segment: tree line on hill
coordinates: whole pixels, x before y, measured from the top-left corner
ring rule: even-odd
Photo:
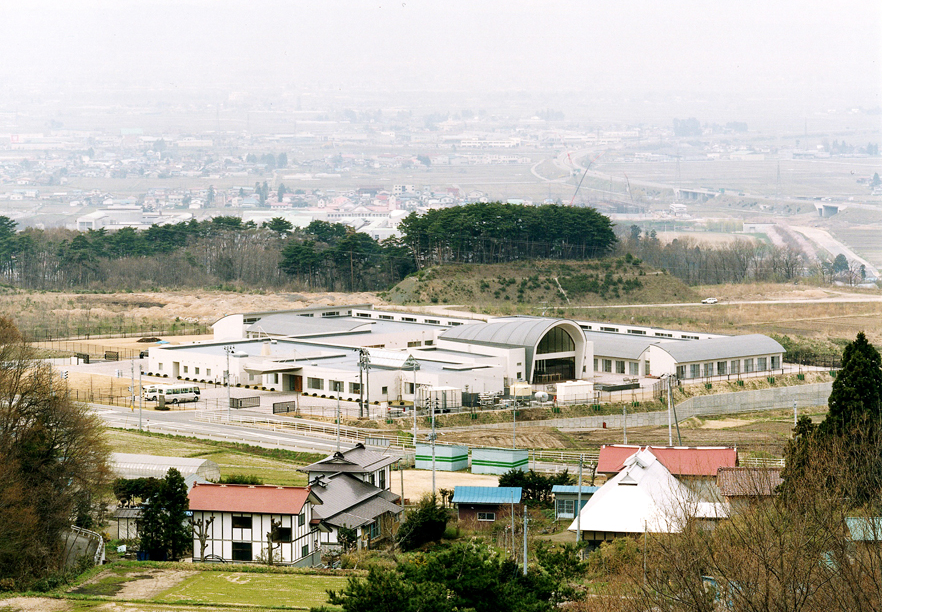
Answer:
[[[665,243],[659,240],[655,230],[647,232],[634,224],[618,243],[617,251],[637,257],[649,266],[666,271],[689,284],[723,284],[753,281],[784,282],[808,276],[816,278],[824,284],[837,280],[853,285],[862,281],[866,274],[863,265],[840,254],[833,260],[810,261],[786,229],[776,227],[776,232],[783,238],[784,244],[780,246],[767,242],[735,239],[723,244],[709,245],[688,237],[679,237]]]
[[[592,208],[557,205],[531,206],[494,202],[431,210],[424,215],[412,213],[399,224],[403,236],[400,242],[410,250],[418,268],[451,263],[499,263],[529,259],[588,259],[602,257],[610,253],[617,241],[610,219]]]
[[[750,281],[788,281],[810,274],[825,282],[839,279],[854,285],[866,275],[862,267],[841,255],[832,261],[810,263],[788,235],[783,246],[739,240],[711,247],[685,237],[662,243],[654,231],[646,232],[634,224],[619,240],[609,219],[591,208],[557,205],[529,206],[494,202],[431,210],[422,215],[412,212],[399,224],[400,236],[378,241],[343,224],[316,221],[300,229],[279,216],[261,224],[226,216],[139,229],[77,231],[63,228],[17,230],[15,221],[0,215],[0,282],[27,289],[118,290],[186,287],[274,289],[297,285],[313,290],[348,291],[382,291],[416,271],[434,265],[496,263],[538,259],[585,260],[615,254],[635,256],[649,266],[666,271],[689,284],[714,284]]]
[[[587,258],[605,255],[616,241],[608,219],[591,209],[554,206],[537,207],[492,203],[429,211],[426,215],[411,214],[399,224],[404,236],[379,242],[342,224],[316,221],[301,229],[279,217],[260,224],[228,216],[134,229],[76,231],[63,228],[16,230],[16,222],[0,215],[0,279],[8,284],[31,289],[83,289],[112,290],[163,287],[194,287],[237,286],[270,289],[298,283],[312,289],[348,291],[375,291],[387,289],[422,266],[453,262],[499,262],[530,258]]]

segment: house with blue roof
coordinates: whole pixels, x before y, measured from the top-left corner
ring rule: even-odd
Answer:
[[[458,486],[454,490],[451,502],[457,509],[459,513],[459,521],[491,522],[510,516],[516,505],[521,505],[522,495],[522,487],[494,487]]]

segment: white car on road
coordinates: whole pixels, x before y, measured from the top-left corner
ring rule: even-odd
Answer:
[[[718,299],[713,297],[703,299],[701,303],[704,304],[714,304],[718,303]]]

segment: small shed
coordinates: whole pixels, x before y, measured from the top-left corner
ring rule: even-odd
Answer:
[[[460,471],[468,468],[468,457],[469,447],[461,445],[439,445],[417,444],[415,448],[415,469],[432,470],[433,447],[435,459],[435,470],[440,471]]]
[[[575,485],[553,485],[552,492],[555,502],[556,519],[572,519],[577,516],[578,506],[578,487]],[[581,508],[583,508],[599,487],[591,486],[581,486]]]
[[[195,476],[210,481],[217,481],[221,477],[219,466],[213,461],[197,458],[186,458],[120,453],[113,453],[111,463],[112,470],[117,477],[129,479],[153,477],[163,479],[171,468],[176,468],[186,480],[189,476]]]
[[[138,537],[137,527],[138,521],[141,516],[141,508],[135,507],[121,507],[116,510],[114,514],[117,524],[117,540],[130,540]]]
[[[493,487],[459,486],[454,488],[454,493],[451,501],[459,511],[459,521],[469,521],[492,522],[510,515],[513,505],[521,503],[522,493],[522,487]]]
[[[512,470],[527,470],[529,458],[528,450],[508,449],[474,448],[472,452],[472,474],[490,474],[501,475]]]

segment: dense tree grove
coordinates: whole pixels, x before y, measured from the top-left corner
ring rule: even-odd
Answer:
[[[372,565],[366,578],[351,577],[340,592],[329,591],[329,603],[341,606],[344,612],[411,612],[425,611],[436,612],[544,612],[557,610],[558,604],[581,594],[565,586],[566,581],[577,577],[583,570],[582,564],[575,563],[576,555],[559,555],[545,549],[540,567],[530,567],[526,576],[515,561],[482,544],[475,542],[461,542],[427,554],[413,556],[399,562],[395,569],[382,569]]]
[[[314,221],[307,228],[296,229],[283,218],[275,218],[261,226],[233,217],[216,217],[206,221],[152,226],[145,230],[125,228],[113,232],[94,230],[85,232],[63,229],[40,230],[32,228],[17,232],[13,220],[0,216],[0,281],[28,289],[148,289],[156,287],[211,287],[225,285],[272,288],[301,282],[312,288],[353,291],[385,289],[414,270],[408,250],[391,241],[382,244],[343,225]]]
[[[403,235],[401,243],[410,250],[419,268],[448,263],[496,263],[527,259],[586,259],[604,256],[614,247],[616,240],[610,219],[591,208],[556,205],[530,206],[493,202],[430,210],[424,216],[413,212],[399,224]]]
[[[70,400],[60,380],[45,363],[38,361],[9,319],[0,316],[0,579],[28,585],[32,581],[65,572],[65,536],[73,523],[89,524],[89,511],[98,505],[108,491],[110,451],[104,437],[99,419],[84,406]]]

